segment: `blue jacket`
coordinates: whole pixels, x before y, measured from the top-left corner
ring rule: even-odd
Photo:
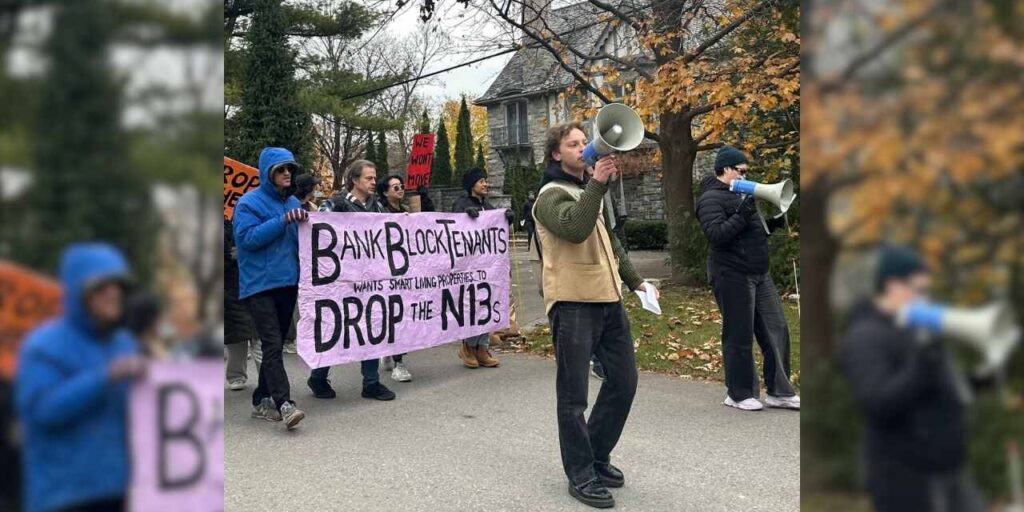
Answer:
[[[135,338],[122,329],[101,336],[87,312],[83,296],[86,287],[95,280],[111,277],[127,277],[129,268],[120,252],[105,243],[73,244],[62,256],[60,275],[63,286],[63,313],[29,333],[21,348],[16,384],[16,409],[24,428],[23,473],[25,477],[25,509],[29,512],[50,510],[88,501],[119,497],[125,494],[129,479],[129,467],[126,408],[128,383],[112,383],[107,376],[108,364],[118,356],[137,353]]]
[[[292,153],[286,149],[269,147],[262,151],[259,161],[260,186],[243,195],[236,205],[233,218],[234,237],[238,252],[239,274],[239,299],[244,299],[260,292],[280,287],[297,285],[299,272],[298,249],[298,232],[296,223],[286,224],[284,219],[286,211],[302,207],[298,199],[289,194],[282,198],[270,179],[270,171],[275,166],[286,163],[295,163]]]

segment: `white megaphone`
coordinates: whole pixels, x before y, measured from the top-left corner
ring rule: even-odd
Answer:
[[[645,131],[643,122],[638,114],[629,107],[620,103],[612,103],[606,105],[599,110],[594,123],[595,130],[594,139],[584,148],[583,159],[588,165],[593,166],[600,157],[616,151],[629,151],[635,149],[643,140]]]
[[[778,183],[768,185],[741,179],[734,179],[730,185],[730,191],[739,194],[748,194],[767,201],[773,204],[783,213],[787,211],[795,200],[796,196],[793,185],[791,180],[786,179]]]
[[[957,308],[921,301],[906,305],[897,316],[897,323],[903,327],[920,328],[930,332],[946,335],[966,343],[984,356],[986,368],[991,369],[1002,366],[1020,340],[1021,330],[1014,320],[1012,312],[1007,304],[999,302],[976,308]]]

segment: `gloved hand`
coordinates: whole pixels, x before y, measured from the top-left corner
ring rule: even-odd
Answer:
[[[756,202],[754,197],[750,195],[745,195],[742,200],[738,208],[738,213],[739,213],[747,217],[752,217],[757,213]]]
[[[477,207],[470,207],[466,208],[465,213],[469,215],[470,218],[475,219],[479,217],[480,209]]]
[[[788,225],[788,219],[785,213],[783,213],[776,216],[770,218],[766,220],[766,224],[770,233],[777,229],[782,228]]]
[[[515,216],[512,210],[510,209],[505,209],[505,217],[507,221],[510,225],[514,222]]]
[[[303,222],[308,220],[308,212],[301,208],[297,208],[290,210],[285,213],[285,223],[299,222]]]

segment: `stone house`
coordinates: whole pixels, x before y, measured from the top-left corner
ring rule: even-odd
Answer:
[[[490,146],[487,162],[490,184],[500,191],[507,171],[518,166],[535,166],[544,162],[544,139],[549,126],[568,121],[573,105],[584,100],[597,104],[597,99],[577,92],[575,80],[570,73],[563,69],[545,48],[535,45],[524,35],[525,47],[516,52],[484,94],[473,103],[487,108]],[[587,1],[551,10],[545,0],[535,6],[543,19],[525,21],[526,25],[542,26],[562,36],[571,45],[589,56],[604,52],[619,57],[638,57],[643,62],[642,49],[636,41],[631,28],[624,24],[616,26],[599,21],[599,15],[604,12]],[[659,168],[648,158],[636,158],[639,165],[626,175],[612,195],[617,211],[624,211],[620,203],[625,202],[625,211],[631,219],[664,220],[664,204]],[[565,62],[579,71],[604,65],[605,61],[590,61],[568,52]],[[710,172],[709,154],[702,154],[695,166],[695,176]],[[654,142],[646,141],[635,153],[650,155]],[[599,87],[603,82],[599,75],[594,81]]]

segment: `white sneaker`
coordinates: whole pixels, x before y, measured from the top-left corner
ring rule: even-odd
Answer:
[[[403,362],[398,362],[395,366],[391,376],[393,380],[400,382],[410,382],[412,379],[411,373],[407,369]]]
[[[230,381],[229,380],[228,385],[229,389],[235,391],[240,390],[244,390],[246,386],[246,381],[242,379],[234,379]]]
[[[800,398],[798,394],[790,397],[777,397],[770,395],[766,395],[765,403],[768,407],[777,408],[800,410]]]
[[[293,341],[284,344],[282,349],[283,353],[290,354],[297,354],[297,350],[296,343]]]
[[[754,398],[749,398],[737,403],[731,397],[727,396],[723,403],[725,405],[747,411],[758,411],[763,409],[763,406],[761,402]]]
[[[394,362],[392,356],[387,356],[381,359],[381,366],[384,371],[391,371],[394,367]]]

